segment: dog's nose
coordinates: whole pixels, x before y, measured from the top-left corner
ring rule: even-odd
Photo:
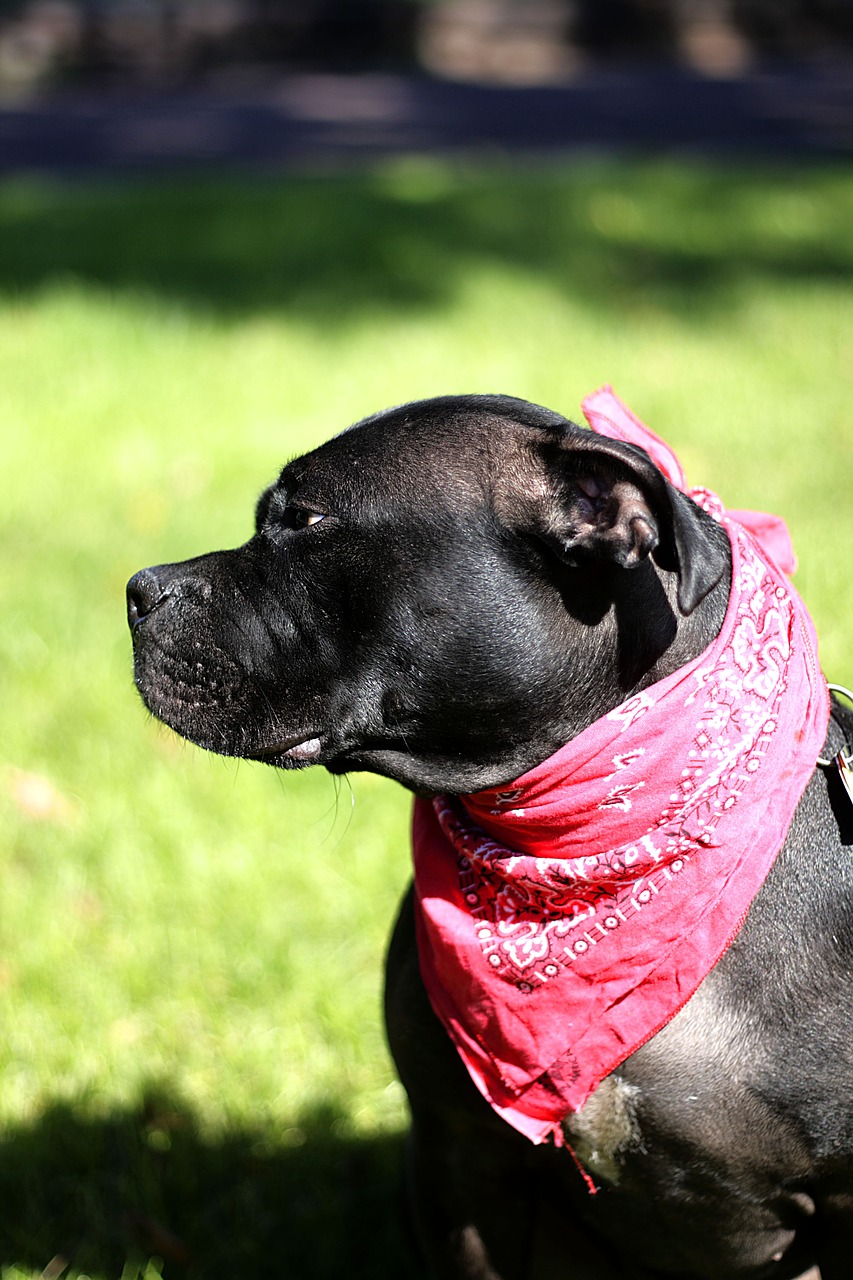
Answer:
[[[168,593],[158,576],[155,569],[148,568],[140,571],[131,578],[126,587],[128,624],[132,629],[152,613]]]

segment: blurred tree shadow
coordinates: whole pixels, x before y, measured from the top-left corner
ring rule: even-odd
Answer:
[[[853,274],[853,208],[840,186],[850,167],[808,169],[802,192],[791,169],[635,160],[541,170],[457,170],[440,162],[408,163],[344,176],[306,176],[233,182],[204,179],[67,186],[20,180],[0,184],[0,292],[25,294],[69,278],[112,290],[138,291],[229,318],[260,311],[284,312],[332,329],[365,310],[435,308],[449,303],[471,270],[495,264],[519,268],[608,312],[630,301],[657,305],[688,319],[712,311],[744,277],[783,281],[818,276],[848,282]]]
[[[303,1276],[314,1280],[395,1280],[422,1275],[405,1233],[402,1185],[402,1136],[359,1138],[338,1136],[342,1119],[332,1108],[306,1115],[277,1142],[278,1134],[241,1130],[213,1140],[203,1136],[193,1111],[170,1088],[153,1087],[138,1110],[116,1111],[104,1118],[93,1118],[71,1105],[56,1102],[32,1126],[8,1129],[0,1141],[0,1266],[19,1265],[59,1275],[66,1267],[117,1280],[129,1261],[161,1258],[164,1280],[251,1280],[259,1276]]]

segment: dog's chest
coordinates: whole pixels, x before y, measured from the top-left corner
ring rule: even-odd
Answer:
[[[588,1179],[578,1207],[584,1218],[622,1251],[652,1268],[677,1265],[680,1273],[705,1276],[709,1257],[721,1267],[719,1274],[736,1274],[781,1264],[787,1277],[806,1269],[798,1261],[815,1206],[810,1196],[795,1187],[805,1170],[796,1139],[736,1087],[724,1098],[722,1080],[717,1080],[713,1091],[703,1079],[675,1088],[670,1080],[659,1088],[614,1074],[603,1082],[581,1110],[563,1121],[565,1136]],[[794,1173],[794,1186],[787,1186],[782,1170]],[[685,1202],[694,1206],[689,1222],[682,1213]]]

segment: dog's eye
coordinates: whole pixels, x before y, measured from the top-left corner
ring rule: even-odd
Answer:
[[[325,517],[323,513],[296,506],[287,506],[284,511],[283,522],[287,527],[296,530],[308,528],[322,521]]]

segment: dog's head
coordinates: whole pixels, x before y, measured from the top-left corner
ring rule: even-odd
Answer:
[[[243,547],[139,572],[127,586],[137,686],[148,708],[177,732],[209,750],[293,768],[319,762],[334,772],[369,768],[418,789],[468,791],[514,779],[635,690],[700,652],[719,624],[727,593],[728,544],[720,528],[666,481],[643,451],[581,429],[552,412],[509,397],[463,396],[417,402],[368,418],[287,467],[257,502],[255,535]]]

